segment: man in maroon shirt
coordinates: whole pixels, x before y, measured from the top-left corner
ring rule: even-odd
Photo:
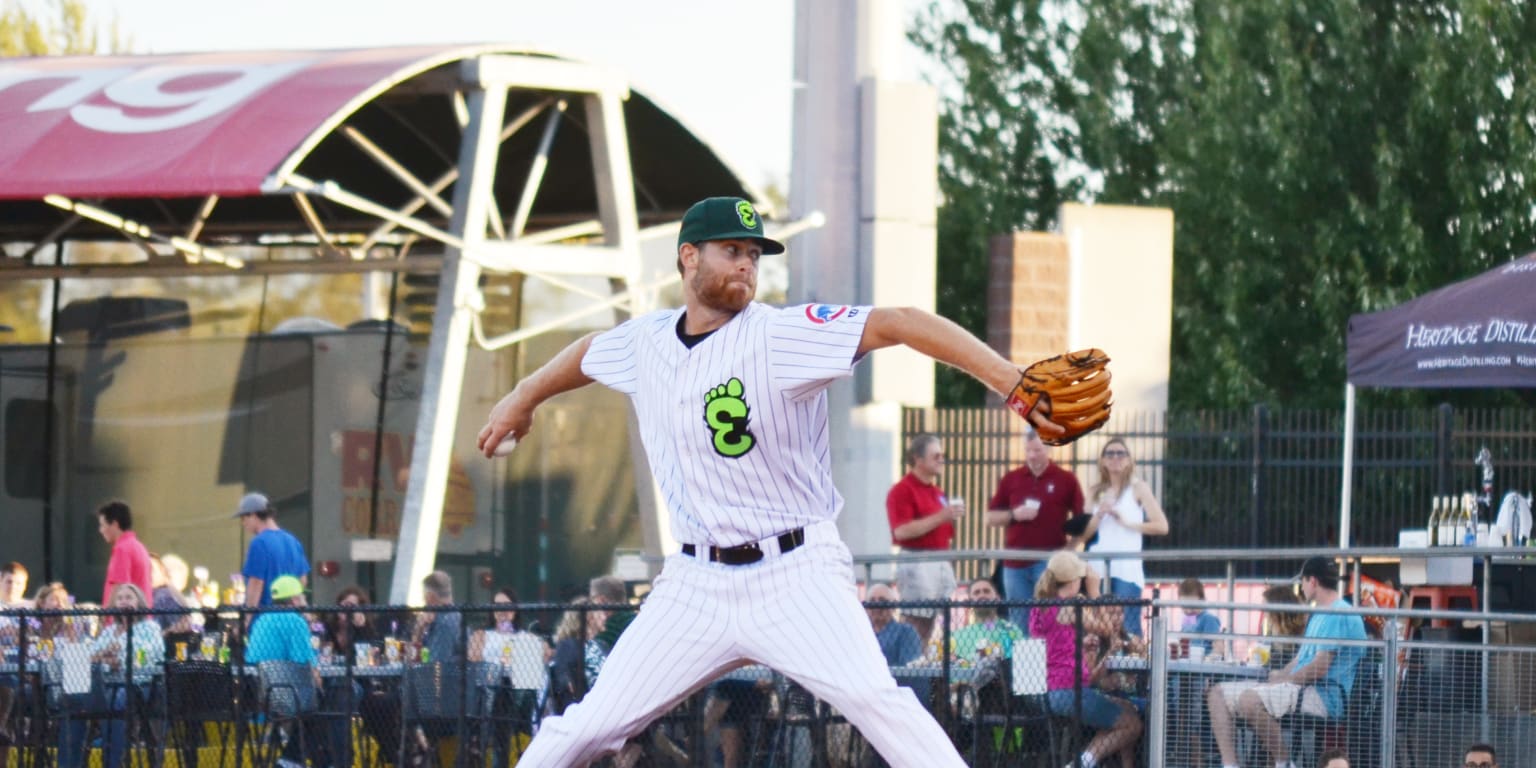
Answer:
[[[1008,473],[1002,477],[986,513],[988,525],[1005,527],[1005,545],[1006,549],[1055,550],[1062,548],[1066,542],[1063,526],[1067,519],[1082,512],[1084,508],[1083,492],[1075,475],[1050,461],[1048,450],[1033,429],[1025,433],[1025,465]],[[1011,603],[1032,599],[1035,585],[1045,568],[1045,561],[1004,559],[1003,577],[1006,600]],[[1009,607],[1010,620],[1028,632],[1027,607],[1015,604]]]
[[[912,438],[906,456],[909,472],[889,490],[886,502],[893,543],[906,552],[922,553],[949,551],[954,534],[953,523],[965,514],[963,499],[947,497],[936,484],[945,466],[943,443],[934,435],[922,434]],[[902,601],[933,601],[949,599],[956,588],[956,577],[950,560],[919,562],[901,562],[897,569],[897,584]],[[902,609],[902,619],[913,626],[924,644],[930,639],[937,608],[910,607]]]

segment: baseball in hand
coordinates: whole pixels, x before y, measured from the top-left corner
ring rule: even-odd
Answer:
[[[517,439],[509,435],[500,442],[494,450],[494,456],[499,457],[504,457],[510,455],[517,444]]]

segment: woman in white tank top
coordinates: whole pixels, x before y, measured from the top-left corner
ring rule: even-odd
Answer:
[[[1087,548],[1089,552],[1141,552],[1144,536],[1165,536],[1169,530],[1167,518],[1149,485],[1134,474],[1135,464],[1124,439],[1112,438],[1103,447],[1099,460],[1100,480],[1091,488],[1092,514],[1083,538],[1090,539],[1097,533],[1099,539]],[[1095,560],[1090,556],[1085,558],[1101,577],[1107,577],[1107,588],[1101,592],[1119,597],[1140,598],[1145,582],[1142,560],[1110,560],[1108,573],[1104,572],[1105,561]],[[1143,635],[1140,606],[1128,606],[1124,613],[1126,632],[1136,636]]]

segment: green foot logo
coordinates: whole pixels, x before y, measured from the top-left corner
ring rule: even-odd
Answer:
[[[742,398],[744,391],[743,383],[737,378],[733,377],[726,383],[715,387],[706,394],[704,420],[713,433],[713,447],[719,455],[729,458],[739,458],[749,452],[755,445],[755,439],[748,429],[750,408]]]

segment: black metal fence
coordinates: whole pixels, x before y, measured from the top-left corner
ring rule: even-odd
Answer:
[[[1170,520],[1171,535],[1147,540],[1147,549],[1304,547],[1337,544],[1342,474],[1343,432],[1342,411],[1276,410],[1261,406],[1246,410],[1119,414],[1101,431],[1053,454],[1054,460],[1074,470],[1086,486],[1096,480],[1098,448],[1112,435],[1126,440],[1137,463],[1137,471],[1158,489]],[[1496,470],[1493,507],[1508,490],[1529,495],[1536,486],[1536,409],[1458,410],[1444,405],[1432,410],[1374,410],[1358,414],[1352,486],[1351,545],[1396,547],[1399,529],[1424,527],[1434,496],[1480,491],[1481,473],[1474,460],[1479,448],[1488,447]],[[1003,473],[1022,465],[1021,421],[1001,408],[979,409],[908,409],[903,416],[905,437],[928,431],[945,439],[949,467],[942,482],[948,492],[962,494],[973,509],[986,505]],[[981,549],[1002,547],[1001,530],[985,528],[979,515],[970,517],[957,530],[957,547]]]
[[[493,605],[406,609],[386,607],[219,608],[202,611],[0,610],[0,731],[0,764],[21,766],[236,766],[513,765],[542,722],[580,700],[599,675],[609,646],[638,608],[631,605]],[[974,765],[1032,755],[1055,766],[1068,762],[1082,745],[1081,682],[1051,695],[1046,673],[1047,643],[1004,619],[1009,603],[869,603],[871,626],[891,628],[879,634],[894,678],[927,706]],[[712,682],[638,734],[604,764],[619,766],[873,766],[883,764],[849,719],[775,671],[749,664]],[[1075,641],[1049,650],[1088,664],[1123,647],[1082,629],[1097,620],[1118,627],[1122,601],[1073,602],[1061,615]],[[937,617],[927,642],[893,614],[900,607],[928,607]],[[552,635],[521,629],[517,616],[551,615]],[[1023,604],[1057,615],[1060,602]],[[1020,690],[1039,692],[1020,700]]]

